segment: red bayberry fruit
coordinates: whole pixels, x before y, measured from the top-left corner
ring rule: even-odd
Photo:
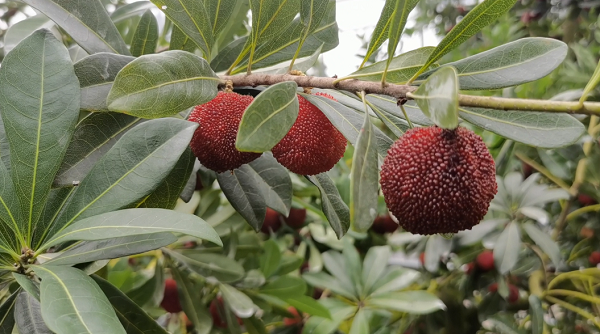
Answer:
[[[315,106],[309,102],[302,96],[298,96],[299,104],[299,112],[298,117],[292,127],[286,135],[272,150],[273,155],[279,163],[291,171],[298,174],[305,175],[315,175],[328,171],[343,157],[346,146],[346,138],[333,125],[325,115]],[[320,95],[335,100],[332,96],[325,94],[318,93],[315,95]]]
[[[494,269],[494,259],[493,252],[488,250],[486,250],[477,255],[476,262],[478,268],[485,272],[489,271],[493,269]]]
[[[598,203],[595,199],[585,194],[579,194],[578,197],[578,201],[584,206],[588,206],[593,205]]]
[[[496,293],[498,289],[498,283],[493,283],[488,286],[488,291],[491,293]]]
[[[507,300],[510,303],[514,303],[518,301],[519,297],[519,290],[515,285],[509,284],[508,286],[509,290],[509,294]]]
[[[421,254],[420,252],[419,258],[421,265],[424,265],[425,263],[425,254],[423,251]]]
[[[600,252],[596,251],[594,251],[590,254],[589,258],[589,262],[593,265],[595,266],[599,264],[600,262]]]
[[[180,304],[178,292],[177,285],[176,281],[170,278],[165,280],[165,286],[163,298],[160,305],[164,309],[168,312],[173,313],[177,313],[183,310]]]
[[[283,218],[288,226],[294,229],[298,229],[302,227],[304,224],[306,217],[306,209],[304,208],[291,208],[290,212],[287,218]]]
[[[287,317],[283,319],[283,322],[285,326],[290,326],[298,324],[302,322],[302,318],[299,313],[294,307],[290,306],[287,310],[295,316],[292,318],[287,318]]]
[[[469,275],[473,272],[475,268],[475,263],[473,262],[469,262],[471,263],[467,263],[465,267],[465,272],[468,276]]]
[[[214,325],[221,328],[228,328],[225,315],[224,303],[221,296],[220,296],[210,302],[209,311],[212,317]],[[242,325],[243,321],[238,317],[237,318],[238,324]]]
[[[480,137],[468,129],[460,127],[452,131],[435,127],[415,128],[409,130],[398,140],[390,148],[382,166],[381,175],[381,186],[388,209],[398,218],[402,227],[410,232],[420,234],[454,233],[463,230],[469,229],[478,224],[487,212],[490,203],[497,191],[494,162],[485,144]]]
[[[200,123],[194,134],[190,144],[192,150],[195,155],[204,166],[217,172],[223,172],[235,169],[258,158],[262,154],[249,152],[241,152],[236,149],[235,144],[239,125],[244,111],[253,100],[253,97],[242,95],[232,92],[219,92],[215,98],[207,103],[195,107],[190,116],[189,121]]]
[[[267,208],[266,215],[263,224],[261,228],[261,231],[266,234],[269,234],[272,229],[273,232],[277,232],[281,226],[281,222],[279,217],[279,213],[269,208]]]
[[[387,215],[381,215],[375,218],[375,219],[372,226],[373,231],[379,234],[390,233],[394,233],[392,232],[396,231],[399,226],[392,218],[389,214],[385,214]]]

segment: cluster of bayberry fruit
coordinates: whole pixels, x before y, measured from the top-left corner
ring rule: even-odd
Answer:
[[[381,168],[380,177],[381,188],[388,208],[406,231],[421,234],[453,233],[470,228],[478,224],[487,212],[490,203],[497,191],[494,161],[481,137],[466,128],[443,129],[436,126],[410,129],[391,146]],[[191,149],[204,166],[219,173],[233,170],[258,158],[262,154],[238,151],[235,145],[239,125],[245,110],[253,102],[253,97],[229,91],[220,92],[211,102],[195,107],[188,120],[200,123],[191,141]],[[298,94],[299,113],[295,122],[284,138],[271,150],[275,159],[292,172],[303,175],[313,175],[327,172],[343,157],[347,142],[343,135],[318,108]],[[317,94],[336,101],[329,94]]]

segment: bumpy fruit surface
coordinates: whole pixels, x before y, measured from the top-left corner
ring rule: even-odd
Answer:
[[[299,104],[299,114],[293,126],[286,135],[272,150],[273,155],[279,163],[291,171],[298,174],[305,175],[315,175],[328,171],[343,157],[346,146],[346,139],[333,125],[325,115],[315,106],[301,96],[298,96]],[[316,95],[320,95],[335,100],[331,95],[317,93]]]
[[[284,220],[288,226],[294,229],[298,229],[302,227],[303,226],[306,219],[306,209],[304,208],[291,208],[290,212],[287,218],[284,218]]]
[[[266,215],[261,228],[261,231],[266,234],[269,234],[272,229],[273,232],[277,232],[281,226],[281,222],[279,218],[279,213],[269,208],[267,208]]]
[[[388,214],[385,215],[381,215],[375,218],[375,219],[371,228],[376,233],[381,234],[388,233],[392,233],[398,229],[399,225],[395,223],[391,216]]]
[[[163,298],[160,305],[164,309],[168,312],[173,313],[177,313],[182,311],[182,307],[181,307],[177,288],[177,284],[175,280],[169,278],[165,280],[165,286]]]
[[[488,250],[486,250],[477,255],[476,262],[477,266],[481,271],[486,272],[491,270],[494,269],[494,259],[493,252]]]
[[[409,232],[419,234],[455,233],[462,230],[470,229],[481,221],[497,191],[494,161],[481,137],[466,128],[448,130],[437,127],[409,129],[389,150],[382,166],[381,175],[381,186],[388,209],[398,218],[402,227]]]
[[[590,254],[589,258],[589,262],[593,265],[595,266],[599,264],[600,262],[600,252],[596,251],[594,251]]]
[[[235,169],[258,158],[262,154],[247,152],[241,152],[236,149],[235,143],[239,125],[244,111],[253,100],[253,97],[242,95],[232,92],[219,92],[215,98],[207,103],[202,105],[196,106],[190,115],[189,121],[200,123],[196,130],[190,143],[191,149],[202,165],[216,172],[223,172]]]

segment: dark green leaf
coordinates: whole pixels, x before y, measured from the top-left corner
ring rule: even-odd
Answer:
[[[15,318],[14,313],[16,300],[18,295],[20,294],[21,290],[17,290],[8,297],[0,306],[0,334],[12,334],[15,323]]]
[[[416,103],[423,112],[433,123],[442,128],[447,129],[455,129],[458,125],[458,93],[459,87],[456,70],[452,67],[448,66],[442,68],[429,77],[411,96],[415,99]]]
[[[307,179],[318,188],[321,195],[321,203],[322,209],[329,223],[339,239],[343,237],[348,230],[350,223],[350,212],[348,207],[341,197],[338,190],[333,182],[325,172],[314,176],[306,176]]]
[[[145,118],[156,118],[174,115],[183,110],[212,100],[217,94],[217,87],[220,81],[205,60],[191,53],[179,50],[169,50],[161,53],[141,56],[124,67],[117,76],[107,98],[107,102],[109,110]]]
[[[137,305],[116,287],[107,281],[95,275],[92,275],[93,280],[95,281],[106,296],[112,305],[120,322],[125,329],[127,334],[167,334],[167,332],[153,319],[142,309]]]
[[[182,307],[186,315],[193,325],[197,334],[206,334],[210,333],[213,323],[212,318],[206,307],[202,302],[202,286],[189,279],[189,277],[183,272],[175,268],[171,268],[171,271],[177,283],[177,285]]]
[[[141,235],[162,232],[182,233],[213,242],[219,245],[223,245],[219,237],[210,225],[203,220],[196,216],[180,212],[163,209],[125,209],[89,217],[78,221],[53,236],[41,249],[66,241],[81,240],[98,240],[128,236]]]
[[[272,295],[281,299],[294,298],[298,296],[303,296],[307,290],[306,283],[300,278],[289,276],[281,276],[274,280],[270,282],[265,285],[260,289],[260,293],[265,294]]]
[[[60,255],[46,262],[45,264],[58,265],[70,265],[106,259],[113,259],[135,254],[143,253],[152,250],[169,245],[177,241],[177,237],[171,233],[167,232],[141,235],[113,238],[95,241],[83,242],[71,248]]]
[[[495,266],[501,274],[506,274],[514,267],[517,262],[521,248],[521,238],[518,224],[514,222],[510,222],[505,228],[497,240],[493,251]]]
[[[260,263],[260,268],[265,277],[268,278],[277,271],[280,265],[281,259],[281,252],[276,242],[270,239],[264,242],[263,246],[264,252],[259,259]]]
[[[297,84],[291,80],[287,82],[283,82],[270,86],[255,98],[245,111],[241,120],[237,134],[236,143],[236,147],[239,151],[246,152],[255,152],[260,153],[271,150],[288,132],[298,117],[299,104],[296,92]]]
[[[280,275],[285,275],[300,268],[304,260],[303,258],[297,255],[291,255],[283,254],[281,258],[280,266],[276,274],[282,276]]]
[[[29,17],[21,21],[15,23],[9,26],[5,33],[4,40],[3,39],[4,45],[3,50],[5,55],[7,54],[20,42],[35,31],[39,29],[51,29],[56,24],[45,15],[41,14],[37,14],[37,15]]]
[[[109,301],[103,292],[93,280],[80,270],[69,267],[47,266],[33,266],[34,271],[42,280],[40,288],[41,294],[41,311],[43,319],[50,330],[60,333],[109,333],[122,334],[126,333]]]
[[[128,298],[129,298],[137,305],[141,307],[146,306],[154,307],[160,304],[164,296],[165,277],[163,261],[157,259],[151,262],[154,266],[154,272],[153,276],[140,286],[126,292]]]
[[[534,295],[530,295],[529,300],[531,320],[531,326],[532,334],[544,334],[544,311],[540,299]]]
[[[248,318],[252,316],[256,311],[256,307],[252,301],[247,295],[243,293],[231,286],[226,284],[219,284],[219,289],[223,296],[223,298],[226,304],[235,315],[241,318]]]
[[[259,319],[253,316],[249,318],[243,319],[243,321],[245,328],[248,333],[249,334],[267,334],[267,332],[265,328],[265,324]]]
[[[359,68],[363,68],[366,62],[368,62],[371,57],[378,48],[388,39],[390,22],[391,22],[391,18],[395,8],[396,0],[386,0],[378,21],[372,34],[369,40],[369,44],[363,61]]]
[[[53,334],[48,328],[42,318],[40,302],[26,291],[22,291],[18,295],[15,306],[15,317],[16,325],[20,333],[37,334]]]
[[[561,252],[559,247],[557,243],[546,233],[537,228],[534,224],[528,222],[523,224],[523,228],[529,236],[549,257],[555,266],[558,267],[561,263]]]
[[[147,54],[150,54],[155,52],[159,37],[158,32],[158,23],[154,15],[149,8],[142,16],[133,36],[132,43],[130,49],[132,55],[136,57]]]
[[[388,69],[392,61],[398,44],[399,44],[401,36],[407,21],[410,13],[420,0],[396,0],[395,8],[391,15],[389,23],[388,40],[388,57],[385,69],[382,75],[382,83],[386,82],[387,69]]]
[[[299,296],[295,296],[291,298],[287,298],[286,302],[300,311],[304,313],[308,313],[312,316],[316,316],[331,319],[331,315],[328,309],[319,303],[314,299],[308,296],[301,295]]]
[[[172,50],[181,50],[193,53],[197,47],[195,43],[183,32],[178,27],[174,25],[172,29],[170,42],[169,49]]]
[[[40,223],[38,223],[34,232],[32,243],[32,249],[38,249],[42,241],[46,238],[47,228],[53,225],[56,218],[68,200],[70,196],[75,189],[75,187],[66,187],[62,188],[57,188],[51,189],[47,199],[40,219]]]
[[[13,276],[18,284],[20,285],[22,289],[29,293],[32,296],[39,301],[40,296],[39,285],[39,284],[33,282],[29,277],[22,274],[14,273],[13,272]]]
[[[28,243],[43,208],[41,204],[47,198],[55,174],[59,168],[79,116],[79,85],[67,49],[48,30],[38,30],[20,43],[13,51],[4,58],[0,72],[0,110],[11,150],[11,172],[16,194],[21,205],[22,218],[18,220],[21,231]],[[0,214],[4,221],[9,224],[19,217],[15,199],[6,198]],[[12,219],[7,219],[6,213],[7,207],[12,213]],[[9,186],[5,184],[5,191]]]
[[[423,47],[399,55],[393,58],[390,63],[386,76],[386,82],[397,84],[404,84],[421,68],[431,53],[434,49],[434,47]],[[368,81],[379,81],[381,80],[387,64],[387,60],[378,62],[369,66],[364,67],[344,78],[353,78]]]
[[[258,185],[267,206],[284,215],[287,216],[291,207],[292,201],[292,183],[289,172],[274,159],[271,153],[266,152],[259,158],[247,165],[254,171]]]
[[[244,277],[244,268],[234,260],[224,255],[218,254],[204,253],[192,250],[188,251],[178,252],[172,251],[165,249],[164,252],[177,261],[182,263],[195,272],[205,277],[213,277],[222,282],[235,282]]]
[[[385,295],[373,297],[370,297],[367,302],[367,305],[378,308],[414,314],[426,314],[441,310],[446,308],[443,302],[434,295],[425,291],[406,291],[404,292],[391,292]]]
[[[90,54],[101,52],[108,52],[129,55],[127,47],[100,1],[82,1],[60,0],[22,0],[27,4],[39,10],[55,22],[62,28],[85,50]]]

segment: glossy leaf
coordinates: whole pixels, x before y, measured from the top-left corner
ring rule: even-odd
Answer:
[[[369,40],[369,44],[363,61],[359,68],[363,68],[365,64],[371,57],[378,48],[388,39],[389,33],[389,29],[391,21],[392,15],[396,7],[396,0],[386,0],[381,13],[379,19]]]
[[[568,48],[566,44],[559,40],[548,38],[532,37],[530,38],[523,38],[458,61],[446,64],[443,66],[453,66],[457,72],[461,90],[475,90],[496,89],[513,86],[537,80],[549,74],[563,62],[567,54]],[[433,69],[418,77],[419,81],[425,79],[438,69]]]
[[[23,20],[10,25],[5,33],[3,50],[5,55],[9,53],[16,45],[35,31],[39,29],[47,29],[51,30],[55,23],[49,19],[46,15],[38,14],[37,15],[29,17]]]
[[[452,67],[443,67],[432,75],[411,95],[425,115],[436,125],[445,129],[455,129],[458,125],[458,93],[459,87],[456,70]]]
[[[170,50],[161,53],[141,56],[124,67],[116,77],[107,99],[109,110],[144,118],[157,118],[174,115],[183,110],[212,100],[217,94],[217,87],[220,81],[205,60],[191,53],[179,50]]]
[[[246,152],[255,152],[260,153],[271,150],[288,132],[298,117],[299,104],[296,92],[297,84],[291,80],[287,82],[283,82],[270,86],[259,94],[246,109],[240,122],[236,140],[236,147],[239,151]]]
[[[585,126],[578,120],[572,116],[564,113],[529,112],[519,111],[507,111],[479,108],[463,108],[459,108],[461,118],[486,130],[493,132],[510,139],[536,147],[547,148],[556,148],[566,146],[575,143],[585,132]]]
[[[337,188],[329,176],[325,173],[321,173],[313,176],[306,176],[307,179],[318,188],[321,195],[321,203],[322,209],[330,225],[340,240],[348,230],[350,225],[350,212],[348,207],[341,197]]]
[[[112,306],[103,292],[92,279],[80,270],[68,267],[50,266],[34,266],[35,273],[42,279],[40,288],[41,294],[41,311],[44,321],[51,331],[61,333],[105,333],[126,334],[125,330],[119,321]]]
[[[350,330],[349,334],[358,334],[367,333],[371,332],[369,328],[369,316],[367,312],[364,308],[362,308],[358,310],[358,311],[354,316]]]
[[[549,257],[557,268],[561,263],[561,252],[559,247],[557,243],[546,233],[540,230],[538,227],[531,223],[527,222],[528,223],[523,224],[523,228],[529,236]]]
[[[187,148],[197,124],[172,118],[144,122],[128,131],[96,164],[75,190],[53,225],[48,227],[50,236],[59,230],[79,219],[96,215],[125,207],[142,199],[158,187],[178,161],[181,155]]]
[[[142,16],[138,24],[134,33],[131,46],[130,51],[133,56],[138,57],[142,55],[154,53],[159,39],[158,30],[158,23],[154,15],[149,8]]]
[[[185,265],[193,271],[205,277],[213,277],[221,282],[235,282],[244,277],[244,268],[234,260],[231,259],[224,255],[218,254],[204,253],[193,251],[188,251],[178,252],[165,250],[166,254]]]
[[[484,0],[471,10],[467,14],[444,38],[437,46],[435,50],[430,56],[422,68],[413,76],[413,80],[415,79],[436,61],[474,35],[486,26],[490,24],[503,15],[515,4],[517,0]]]
[[[167,334],[167,332],[141,308],[137,305],[116,287],[109,282],[93,274],[91,277],[99,287],[112,305],[120,322],[125,329],[127,334],[146,334],[150,333],[155,334]]]
[[[434,312],[438,310],[442,310],[446,308],[443,302],[434,295],[425,291],[407,291],[403,292],[395,292],[380,296],[370,298],[367,302],[368,306],[413,314],[426,314]]]
[[[274,159],[271,153],[266,153],[247,165],[256,173],[255,176],[260,190],[267,206],[280,213],[287,216],[291,208],[292,202],[292,183],[289,172]]]
[[[364,285],[365,292],[368,294],[372,292],[373,288],[377,282],[381,279],[385,272],[391,253],[390,246],[377,246],[369,249],[363,261],[362,276],[362,281]]]
[[[388,69],[392,61],[398,44],[399,44],[401,36],[407,21],[410,13],[420,0],[396,0],[394,11],[392,12],[389,23],[388,38],[388,57],[385,69],[382,75],[382,83],[386,82],[387,69]]]
[[[189,279],[189,276],[185,275],[185,273],[176,268],[170,268],[173,276],[177,283],[177,287],[179,292],[179,296],[182,307],[186,315],[193,325],[198,334],[207,334],[211,331],[213,324],[212,318],[207,308],[202,302],[202,286]]]
[[[530,295],[528,299],[529,301],[531,320],[531,328],[532,334],[544,334],[544,311],[540,299],[534,295]]]
[[[38,30],[20,43],[13,51],[4,58],[0,72],[0,102],[1,114],[10,147],[11,157],[11,172],[16,194],[20,203],[22,217],[19,221],[21,232],[29,240],[41,213],[44,201],[48,195],[55,174],[59,168],[74,129],[79,113],[79,85],[67,49],[48,30]],[[19,217],[16,200],[11,202],[7,197],[0,212],[11,211],[14,218]],[[5,223],[13,221],[3,214]]]
[[[434,49],[434,47],[423,47],[399,55],[393,58],[390,63],[386,73],[386,83],[404,84],[422,67],[429,56]],[[369,81],[381,81],[384,72],[387,65],[387,59],[362,68],[343,78],[351,78]],[[406,0],[409,2],[412,0]]]
[[[217,179],[222,190],[227,199],[240,215],[257,231],[262,227],[266,214],[266,205],[265,200],[262,195],[260,185],[256,179],[254,170],[250,167],[246,165],[242,165],[241,167],[230,172],[226,172],[217,174]]]
[[[291,276],[281,276],[276,279],[270,282],[265,285],[260,289],[260,293],[265,294],[272,295],[282,299],[293,298],[304,295],[307,289],[306,283],[300,278],[295,277]]]
[[[281,259],[281,255],[279,247],[275,241],[271,240],[266,240],[263,245],[264,252],[260,258],[259,257],[261,271],[266,278],[268,278],[275,273],[278,269],[280,265]]]
[[[90,54],[101,52],[107,52],[129,55],[127,47],[121,36],[108,15],[106,10],[100,1],[82,1],[60,0],[24,0],[25,3],[37,9],[46,15],[60,26],[67,33],[85,50]]]
[[[105,239],[96,241],[83,242],[73,247],[56,257],[44,263],[46,264],[57,265],[72,265],[106,259],[113,259],[146,252],[169,245],[178,240],[174,234],[167,232],[143,235],[139,235]]]
[[[20,333],[41,334],[53,334],[48,328],[42,318],[40,302],[28,293],[24,291],[19,293],[16,301],[15,308],[16,315],[15,317],[16,325]]]
[[[364,118],[364,123],[355,145],[350,176],[351,201],[350,206],[350,213],[352,226],[358,231],[366,231],[372,224],[377,214],[379,187],[379,174],[375,133],[368,112],[366,112]]]
[[[197,46],[201,49],[206,59],[211,59],[211,55],[213,43],[213,37],[211,23],[203,1],[167,0],[151,0],[158,8],[162,10],[171,21],[188,36],[192,39]]]
[[[516,265],[521,247],[521,238],[519,228],[515,222],[508,223],[508,225],[497,239],[493,253],[494,255],[494,262],[498,271],[502,274],[506,274]]]
[[[248,296],[231,286],[226,284],[219,284],[219,289],[222,294],[224,300],[227,305],[233,313],[237,316],[241,318],[249,318],[255,313],[256,307],[252,301]]]
[[[21,291],[19,290],[11,294],[0,306],[0,334],[12,334],[15,322],[15,318],[14,313],[16,300]]]

